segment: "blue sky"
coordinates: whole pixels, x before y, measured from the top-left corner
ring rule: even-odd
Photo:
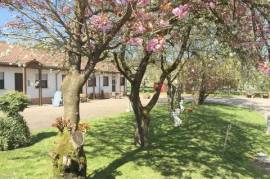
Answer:
[[[12,13],[7,10],[9,9],[4,8],[0,8],[0,26],[2,26],[11,19],[12,19]]]
[[[8,9],[4,8],[0,8],[0,28],[2,28],[8,21],[12,20],[13,16],[14,17],[10,11]],[[0,40],[6,40],[5,38],[1,37],[1,34],[0,36]]]

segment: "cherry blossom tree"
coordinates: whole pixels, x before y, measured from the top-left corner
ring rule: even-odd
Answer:
[[[269,44],[270,42],[270,6],[268,1],[232,0],[226,1],[220,0],[207,0],[203,1],[192,2],[192,7],[197,9],[199,11],[201,24],[208,27],[209,34],[214,37],[213,44],[225,44],[229,46],[231,50],[230,54],[235,54],[242,63],[254,63],[262,72],[267,73],[269,68],[270,52]],[[197,40],[197,44],[203,44],[202,40]],[[196,33],[198,39],[200,39],[201,33]],[[203,49],[197,49],[198,53]],[[204,33],[204,37],[209,36]]]
[[[210,13],[208,18],[213,18],[219,31],[219,40],[228,43],[233,50],[244,61],[248,59],[258,61],[269,61],[270,57],[270,48],[269,44],[270,32],[269,28],[270,26],[270,7],[269,2],[265,1],[260,1],[240,0],[220,1],[216,0],[210,2],[214,5],[209,6]]]
[[[211,56],[213,55],[198,54],[193,57],[185,66],[184,70],[184,74],[182,77],[182,82],[185,86],[188,91],[192,92],[193,96],[193,105],[200,105],[204,103],[206,99],[209,95],[214,93],[218,90],[225,88],[230,88],[237,89],[240,79],[240,73],[237,67],[237,63],[236,59],[230,59],[229,57]]]
[[[62,66],[66,71],[66,77],[63,82],[62,87],[64,102],[64,119],[70,121],[69,129],[67,136],[72,139],[80,139],[82,135],[78,129],[80,119],[79,108],[79,94],[82,87],[94,69],[96,64],[108,57],[109,51],[115,48],[114,58],[119,69],[132,85],[130,98],[136,118],[136,143],[142,146],[146,146],[148,142],[148,127],[150,122],[149,113],[156,103],[160,93],[158,88],[147,106],[142,105],[139,95],[140,85],[148,65],[153,61],[161,62],[162,73],[158,83],[162,84],[168,74],[175,70],[184,56],[188,45],[188,40],[194,26],[199,23],[211,26],[209,33],[214,34],[216,39],[221,43],[227,43],[231,48],[243,60],[248,58],[257,61],[265,61],[270,58],[269,41],[269,30],[270,12],[269,4],[260,1],[242,0],[204,0],[200,1],[194,0],[190,1],[146,0],[65,0],[44,1],[34,0],[1,0],[0,6],[8,8],[16,14],[15,20],[6,24],[6,29],[1,29],[1,33],[11,37],[18,38],[40,44],[47,48],[63,52],[66,57]],[[86,159],[83,149],[83,145],[74,145],[71,154],[64,152],[56,152],[54,156],[54,165],[60,175],[73,178],[86,176]],[[139,64],[135,69],[128,66],[126,61],[133,58],[132,54],[137,56],[140,60]],[[170,53],[177,53],[176,57],[172,59]]]
[[[9,8],[16,16],[14,20],[7,23],[4,29],[1,29],[2,34],[12,38],[17,38],[37,44],[42,44],[42,46],[53,50],[57,53],[61,52],[66,55],[62,66],[66,71],[66,75],[62,85],[62,89],[64,104],[64,120],[70,122],[67,126],[68,130],[62,135],[62,140],[56,144],[56,149],[52,155],[54,162],[54,169],[56,177],[60,175],[65,177],[78,178],[86,178],[86,158],[81,141],[83,141],[83,135],[79,128],[80,115],[79,110],[79,94],[82,87],[90,75],[93,71],[96,64],[106,58],[108,50],[112,49],[118,46],[119,40],[119,34],[125,22],[132,21],[134,9],[149,5],[149,1],[124,1],[76,0],[72,1],[66,0],[57,0],[53,1],[47,0],[42,1],[34,0],[1,0],[0,6],[4,8]],[[73,145],[70,146],[70,139]]]
[[[137,145],[144,147],[149,144],[149,135],[150,113],[157,102],[159,97],[162,85],[167,76],[177,68],[185,54],[186,49],[188,45],[188,41],[192,28],[191,24],[192,20],[188,17],[190,12],[190,8],[188,4],[180,5],[173,5],[168,1],[158,4],[159,11],[151,11],[151,9],[143,9],[144,13],[141,13],[142,9],[138,9],[137,14],[139,14],[138,18],[134,20],[138,31],[134,33],[126,31],[126,43],[123,43],[114,54],[114,58],[118,68],[121,72],[131,84],[131,91],[129,97],[135,116],[135,131],[134,140]],[[140,89],[148,66],[153,63],[159,63],[162,70],[158,82],[159,86],[156,88],[154,93],[148,104],[143,105],[140,96]],[[129,61],[134,59],[137,63],[136,67],[129,65]],[[137,37],[139,33],[143,33],[139,38]],[[141,20],[143,20],[148,23],[141,23]],[[152,16],[160,18],[149,18]],[[127,23],[127,26],[132,25]]]
[[[258,66],[259,71],[265,74],[270,75],[270,65],[267,63],[260,63]]]

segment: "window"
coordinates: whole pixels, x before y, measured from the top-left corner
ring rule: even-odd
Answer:
[[[125,77],[120,77],[120,85],[123,86],[125,85]]]
[[[103,86],[109,86],[109,77],[107,76],[103,76]]]
[[[96,86],[96,76],[92,75],[94,76],[91,76],[88,80],[88,87],[91,87]]]
[[[4,72],[0,72],[0,89],[4,89]]]
[[[41,81],[41,87],[44,88],[48,88],[48,74],[42,74]],[[37,88],[39,88],[39,76],[40,75],[36,74],[36,78],[35,83],[36,81],[35,86]]]

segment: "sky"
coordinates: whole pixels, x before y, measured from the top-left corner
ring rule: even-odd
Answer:
[[[2,26],[7,22],[13,18],[11,17],[13,17],[11,12],[7,11],[9,10],[5,8],[0,8],[0,26]]]
[[[14,17],[11,12],[7,11],[9,10],[5,8],[0,8],[0,28],[1,28]],[[1,38],[1,33],[0,35],[0,40],[4,40],[7,41],[7,39],[2,37]]]

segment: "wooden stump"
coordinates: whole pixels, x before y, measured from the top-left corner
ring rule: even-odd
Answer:
[[[54,168],[54,177],[57,178],[72,178],[81,179],[86,178],[86,170],[87,166],[86,161],[86,157],[83,149],[84,141],[84,136],[82,132],[81,131],[77,131],[70,133],[70,131],[66,130],[61,134],[59,134],[59,137],[57,142],[56,143],[56,147],[54,151],[53,152],[53,156],[52,156],[54,160],[53,164]]]

